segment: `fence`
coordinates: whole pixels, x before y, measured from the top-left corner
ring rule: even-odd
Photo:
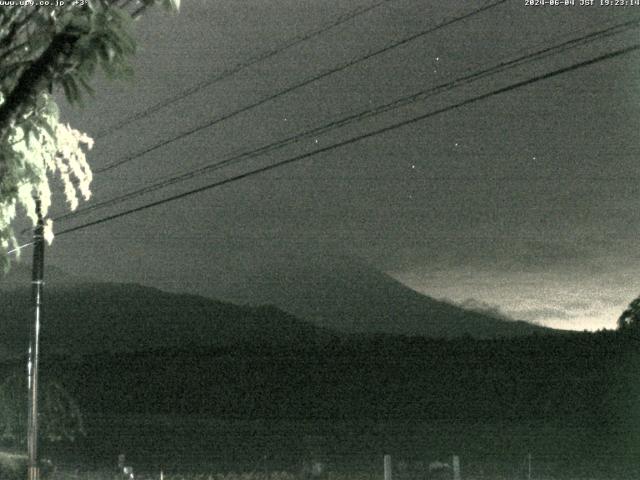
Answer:
[[[117,465],[115,459],[113,468],[105,468],[88,471],[68,465],[60,467],[57,473],[52,476],[52,480],[293,480],[515,480],[586,480],[637,479],[640,475],[640,460],[626,455],[614,456],[593,456],[588,460],[548,455],[542,456],[526,454],[516,458],[495,454],[482,458],[465,458],[458,455],[437,459],[396,456],[387,454],[373,458],[366,464],[353,461],[350,467],[346,464],[344,456],[332,457],[313,456],[301,460],[298,465],[292,465],[287,469],[269,468],[261,458],[253,469],[233,468],[213,464],[209,466],[184,464],[182,468],[177,467],[169,468],[160,465],[153,467],[126,463],[124,456],[119,456]]]

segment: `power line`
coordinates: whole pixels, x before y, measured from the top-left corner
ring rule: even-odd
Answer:
[[[367,6],[360,7],[338,17],[328,24],[303,35],[294,37],[277,47],[263,52],[251,57],[247,60],[232,67],[183,91],[176,95],[160,101],[139,112],[132,115],[109,127],[97,135],[96,139],[103,138],[134,122],[152,114],[189,96],[205,88],[232,76],[249,67],[279,54],[304,42],[322,34],[350,20],[367,13],[393,0],[383,0]]]
[[[116,168],[155,150],[207,128],[243,112],[251,109],[285,94],[307,85],[327,76],[345,69],[356,64],[400,46],[412,41],[420,37],[428,34],[506,2],[508,0],[498,0],[466,14],[446,20],[435,26],[406,38],[392,43],[381,49],[367,54],[363,57],[357,58],[338,67],[334,68],[286,89],[280,91],[253,104],[207,122],[190,130],[177,135],[169,139],[153,145],[130,156],[122,158],[112,163],[100,168],[93,170],[94,175]],[[368,9],[376,8],[379,4],[375,4]],[[356,16],[355,12],[349,15]],[[361,15],[364,11],[358,13]]]
[[[640,25],[640,18],[625,22],[576,38],[506,61],[502,61],[492,67],[471,73],[445,83],[401,98],[388,103],[353,114],[312,129],[293,135],[281,140],[250,151],[244,152],[233,156],[175,176],[168,177],[161,181],[108,200],[62,215],[52,220],[57,221],[77,217],[97,209],[108,207],[195,177],[239,161],[256,157],[294,143],[306,138],[312,137],[363,119],[371,117],[407,105],[495,74],[572,48],[609,36],[617,34],[624,30]]]
[[[249,105],[208,121],[163,141],[146,148],[132,155],[128,156],[95,170],[95,175],[113,169],[186,137],[269,102],[303,87],[360,63],[387,52],[433,32],[488,10],[506,2],[508,0],[497,0],[470,12],[444,21],[435,26],[390,44],[384,47],[332,68],[312,77],[261,99]]]
[[[584,61],[502,87],[443,108],[366,133],[351,138],[314,151],[299,155],[247,172],[222,180],[134,208],[127,210],[57,232],[56,236],[60,236],[87,228],[183,198],[237,181],[309,158],[313,156],[352,144],[368,138],[374,137],[405,126],[414,124],[434,116],[444,113],[526,86],[566,73],[639,50],[640,44],[634,44]]]
[[[11,250],[8,251],[7,254],[17,253],[21,250],[25,248],[34,244],[34,242],[32,241],[27,243],[26,243],[16,247]]]

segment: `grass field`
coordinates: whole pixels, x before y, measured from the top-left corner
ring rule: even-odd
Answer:
[[[145,473],[134,476],[139,480],[277,480],[303,480],[309,478],[291,472],[245,473],[220,473],[162,474]],[[85,472],[59,471],[50,476],[48,480],[123,480],[127,477],[108,471],[95,471]],[[357,472],[347,473],[328,473],[318,478],[318,480],[384,480],[383,471],[376,473]],[[579,476],[532,476],[532,480],[603,480],[621,478],[635,478],[633,477],[601,476],[585,475]],[[463,475],[462,480],[513,480],[521,477],[497,475],[485,476]],[[427,480],[431,479],[444,480],[451,480],[451,476],[440,476],[436,477],[422,476],[409,477],[394,475],[392,479],[407,480]]]
[[[311,478],[303,473],[303,462],[321,461],[326,467],[317,480],[346,480],[383,479],[383,454],[389,454],[393,457],[394,480],[449,480],[452,475],[429,475],[427,465],[436,460],[450,462],[452,453],[460,456],[462,480],[528,480],[528,457],[531,453],[531,480],[574,480],[581,479],[608,480],[640,478],[640,447],[633,432],[610,432],[603,436],[577,421],[556,423],[546,422],[516,424],[398,421],[361,422],[256,420],[223,420],[205,417],[151,416],[128,416],[123,417],[105,417],[89,421],[89,436],[74,445],[42,445],[42,457],[51,458],[56,468],[48,477],[53,480],[125,480],[116,467],[118,454],[126,453],[126,465],[132,465],[136,480],[159,479],[162,471],[163,480],[294,480]],[[20,458],[13,453],[0,453],[0,468],[17,470]],[[0,471],[0,480],[24,479],[23,474],[9,475]]]

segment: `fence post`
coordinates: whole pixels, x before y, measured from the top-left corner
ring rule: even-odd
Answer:
[[[392,467],[391,456],[389,455],[384,455],[384,480],[392,480]]]
[[[455,455],[453,455],[452,460],[453,480],[459,480],[461,479],[460,470],[460,461],[459,456]]]

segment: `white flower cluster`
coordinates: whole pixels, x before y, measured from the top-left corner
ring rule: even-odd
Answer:
[[[58,106],[50,95],[44,94],[38,99],[36,111],[13,128],[4,145],[0,145],[0,165],[2,169],[0,179],[0,249],[1,258],[9,248],[18,246],[11,225],[16,216],[16,205],[22,206],[34,226],[38,219],[36,209],[36,199],[40,200],[42,217],[46,218],[52,202],[49,180],[57,173],[62,182],[66,200],[71,210],[75,210],[79,202],[79,194],[86,202],[91,196],[90,186],[92,179],[92,172],[86,160],[85,150],[91,149],[94,141],[85,134],[59,122]],[[50,244],[53,238],[52,221],[47,219],[45,225],[45,237]]]

